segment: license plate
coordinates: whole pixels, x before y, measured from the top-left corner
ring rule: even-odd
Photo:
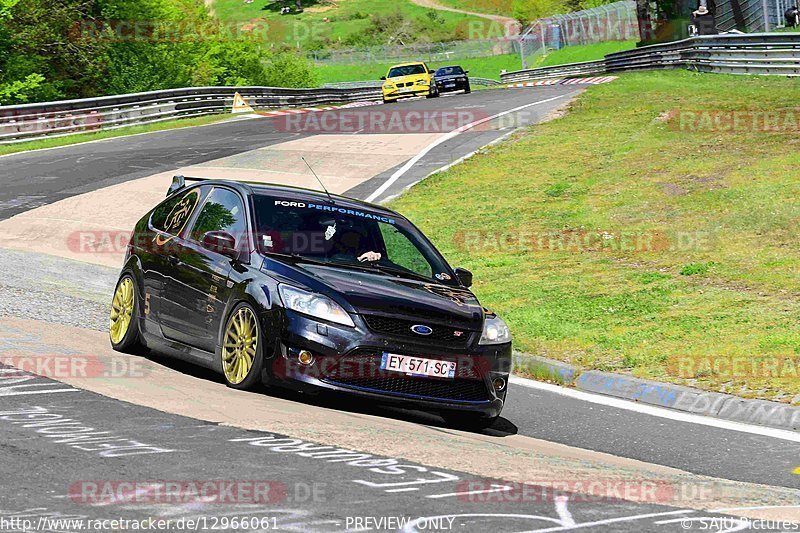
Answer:
[[[445,361],[394,354],[386,352],[382,353],[381,369],[403,373],[414,376],[418,376],[435,377],[453,379],[455,375],[456,367],[456,362]]]
[[[450,88],[455,87],[455,84],[453,83],[449,83],[445,85],[446,88]]]

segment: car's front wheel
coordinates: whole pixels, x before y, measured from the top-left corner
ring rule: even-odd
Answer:
[[[126,273],[120,277],[115,290],[110,313],[109,332],[110,341],[114,350],[126,353],[135,353],[142,348],[140,337],[138,316],[139,306],[134,280],[131,274]]]
[[[233,388],[242,390],[251,389],[260,384],[263,365],[263,360],[261,356],[262,342],[262,332],[254,309],[248,303],[239,303],[233,310],[229,316],[222,334],[220,354],[223,373],[227,385]]]
[[[434,84],[431,88],[429,94],[425,97],[428,98],[435,98],[439,97],[439,92],[438,87]]]

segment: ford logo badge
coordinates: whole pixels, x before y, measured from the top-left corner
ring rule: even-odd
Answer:
[[[432,328],[429,327],[424,325],[412,325],[411,330],[415,333],[421,335],[429,335],[433,332]]]

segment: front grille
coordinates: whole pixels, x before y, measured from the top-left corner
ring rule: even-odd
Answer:
[[[374,315],[365,315],[363,316],[370,330],[378,333],[382,333],[398,337],[414,338],[417,341],[431,341],[453,345],[464,346],[468,343],[472,332],[464,329],[447,326],[433,325],[428,325],[433,331],[428,335],[420,335],[413,332],[411,327],[420,323],[419,322],[390,318]]]
[[[489,400],[485,384],[481,381],[469,380],[451,380],[447,381],[432,379],[426,379],[406,377],[392,378],[354,379],[336,381],[330,383],[345,386],[356,387],[384,393],[409,396],[423,396],[428,398],[460,401],[479,402]]]
[[[429,378],[409,376],[400,373],[381,370],[380,366],[382,353],[367,349],[361,349],[344,356],[329,358],[325,361],[318,361],[319,367],[324,370],[320,380],[336,385],[347,387],[355,387],[388,394],[407,396],[423,396],[427,398],[471,402],[489,401],[488,389],[483,378],[487,370],[485,362],[481,359],[467,356],[453,357],[436,357],[420,354],[406,354],[457,362],[456,378],[452,379]]]

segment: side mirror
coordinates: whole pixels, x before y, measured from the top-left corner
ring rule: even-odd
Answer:
[[[380,80],[384,80],[385,81],[387,79],[386,76],[381,76]]]
[[[460,283],[466,287],[471,287],[473,282],[473,274],[469,271],[463,268],[455,268],[455,273],[457,278],[460,282]]]
[[[465,74],[469,74],[470,71],[469,70],[465,70],[464,72]]]
[[[211,231],[204,234],[202,242],[203,247],[207,249],[234,259],[237,255],[236,244],[235,238],[230,234],[224,231]]]

